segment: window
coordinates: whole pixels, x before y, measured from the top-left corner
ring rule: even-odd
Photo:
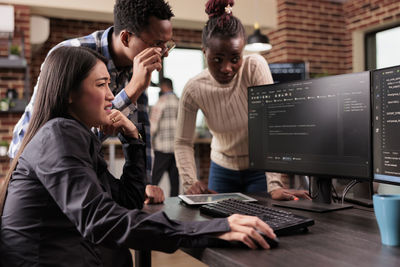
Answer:
[[[159,77],[165,77],[170,79],[173,81],[174,91],[176,95],[180,98],[182,94],[184,87],[188,80],[201,72],[205,68],[205,64],[203,54],[200,49],[184,48],[174,48],[170,53],[168,57],[164,58],[163,63],[163,68],[160,73],[156,72],[153,72],[152,79],[152,84],[157,85],[159,81]],[[149,105],[152,106],[157,102],[160,89],[155,86],[148,87]],[[197,115],[196,126],[201,127],[203,126],[203,121],[204,115],[199,111]]]
[[[389,28],[382,30],[373,32],[366,35],[366,69],[369,70],[379,68],[383,68],[398,65],[400,65],[400,54],[399,50],[400,44],[400,25],[395,27]]]
[[[160,88],[157,86],[159,82],[159,78],[160,74],[158,71],[154,71],[152,72],[151,83],[147,90],[149,105],[150,106],[152,106],[157,102],[159,94]]]
[[[174,86],[174,90],[178,97],[182,96],[183,89],[188,80],[201,72],[204,68],[204,60],[202,51],[199,49],[191,49],[177,48],[172,50],[170,55],[164,59],[163,65],[163,76],[170,78],[173,82]]]

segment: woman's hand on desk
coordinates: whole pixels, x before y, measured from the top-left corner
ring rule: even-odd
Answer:
[[[151,185],[147,185],[145,189],[145,200],[144,204],[155,204],[162,203],[165,199],[163,191],[159,186]]]
[[[264,238],[260,235],[259,231],[266,235],[268,237],[272,239],[277,238],[270,226],[257,217],[235,214],[228,217],[228,221],[231,231],[218,236],[220,238],[229,241],[240,241],[242,242],[252,249],[258,249],[257,242],[263,249],[269,249],[270,247]]]
[[[213,190],[209,189],[207,183],[200,181],[198,181],[192,185],[192,186],[184,193],[189,195],[194,194],[216,194],[217,192]]]
[[[270,192],[271,198],[275,200],[298,200],[299,198],[311,200],[311,198],[308,192],[309,191],[301,190],[297,190],[289,189],[279,188]]]

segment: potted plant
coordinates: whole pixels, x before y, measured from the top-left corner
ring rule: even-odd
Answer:
[[[20,56],[21,50],[19,45],[16,45],[14,44],[10,46],[10,52],[9,59],[18,59]]]

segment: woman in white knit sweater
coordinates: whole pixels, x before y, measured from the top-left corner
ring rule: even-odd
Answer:
[[[180,101],[178,116],[178,126],[175,138],[175,155],[180,176],[183,181],[184,190],[186,194],[194,194],[214,192],[252,192],[267,191],[266,177],[264,172],[249,170],[248,143],[248,121],[247,88],[251,86],[274,83],[266,60],[261,55],[242,56],[245,43],[245,30],[239,19],[232,15],[233,0],[209,0],[206,5],[206,12],[209,16],[209,20],[203,30],[202,40],[203,44],[203,51],[209,67],[187,83]],[[208,126],[213,136],[211,144],[211,164],[208,185],[201,181],[197,181],[193,147],[193,139],[195,132],[196,113],[200,108],[203,112]],[[305,196],[305,191],[289,191],[278,187],[275,196],[280,199],[284,198],[291,199],[296,195]],[[275,175],[274,179],[279,181],[279,175]]]

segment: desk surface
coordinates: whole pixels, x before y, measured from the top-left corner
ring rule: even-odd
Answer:
[[[305,266],[309,267],[316,266],[400,266],[400,248],[390,247],[381,245],[378,227],[372,209],[362,208],[353,208],[344,210],[326,213],[315,213],[304,211],[290,210],[294,213],[315,219],[315,225],[311,226],[308,233],[280,237],[280,243],[278,248],[270,250],[256,250],[233,248],[181,249],[185,252],[211,266],[283,266],[298,267]],[[179,198],[167,198],[163,205],[146,205],[144,210],[148,212],[163,210],[173,219],[178,219],[183,221],[196,220],[206,220],[210,218],[199,214],[198,208],[190,208],[180,203]],[[260,203],[270,206],[272,201],[256,196]]]

